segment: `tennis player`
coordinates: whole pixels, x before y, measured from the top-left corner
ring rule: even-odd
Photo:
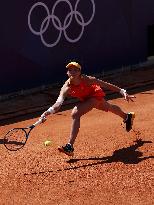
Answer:
[[[128,102],[134,100],[132,99],[136,97],[127,94],[126,90],[120,88],[114,85],[95,78],[95,77],[85,75],[81,73],[81,65],[76,62],[71,62],[66,65],[68,80],[64,84],[61,89],[59,96],[56,102],[46,111],[41,115],[41,119],[43,118],[45,122],[47,116],[54,113],[58,112],[67,96],[77,97],[80,101],[73,109],[71,114],[72,118],[72,124],[69,138],[67,144],[58,148],[59,151],[64,153],[70,156],[73,156],[74,149],[73,147],[74,143],[79,131],[80,125],[80,120],[81,116],[82,116],[90,111],[94,108],[104,111],[108,112],[109,111],[121,117],[126,126],[126,131],[128,132],[132,129],[133,121],[135,116],[134,112],[125,113],[119,106],[111,104],[104,99],[105,94],[102,88],[104,88],[115,92],[119,92]]]

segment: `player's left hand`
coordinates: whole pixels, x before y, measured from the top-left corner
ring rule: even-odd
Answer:
[[[126,93],[125,97],[124,95],[125,101],[126,99],[129,103],[129,101],[134,102],[134,98],[137,98],[133,95],[129,95]]]
[[[134,102],[133,98],[137,98],[133,95],[129,95],[125,89],[122,89],[121,88],[120,93],[124,98],[126,100],[129,102],[130,101]]]

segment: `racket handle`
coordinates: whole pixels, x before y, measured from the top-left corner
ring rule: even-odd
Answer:
[[[34,123],[31,127],[32,128],[40,124],[41,124],[43,119],[40,119]]]

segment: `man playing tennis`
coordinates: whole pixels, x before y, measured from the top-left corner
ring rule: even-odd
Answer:
[[[62,87],[58,98],[54,105],[51,107],[41,115],[41,119],[43,118],[45,122],[47,115],[57,113],[64,101],[67,96],[77,97],[80,101],[73,109],[71,114],[72,118],[72,124],[69,138],[68,143],[64,146],[58,148],[59,151],[64,153],[70,156],[73,156],[73,152],[74,150],[73,146],[76,138],[78,134],[80,126],[80,120],[81,116],[87,113],[94,108],[104,111],[108,112],[109,111],[121,117],[126,126],[126,130],[129,132],[132,129],[133,121],[135,114],[132,112],[127,113],[123,112],[119,106],[111,104],[104,99],[105,94],[102,88],[104,88],[116,92],[120,92],[128,102],[134,100],[132,99],[136,97],[127,94],[126,90],[120,88],[114,85],[95,78],[93,77],[81,74],[81,65],[76,62],[71,62],[66,65],[67,71],[68,79]]]

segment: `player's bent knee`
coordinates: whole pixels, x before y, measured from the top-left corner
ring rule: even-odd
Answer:
[[[77,119],[81,117],[76,107],[72,110],[72,111],[71,115],[72,119]]]
[[[77,112],[72,112],[71,115],[72,119],[79,119],[81,117],[79,113]]]

